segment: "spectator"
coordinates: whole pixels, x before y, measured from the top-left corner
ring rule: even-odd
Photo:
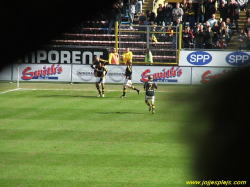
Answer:
[[[157,14],[156,21],[158,26],[162,26],[163,24],[163,12],[164,14],[162,4],[157,5],[159,6],[157,9]]]
[[[246,44],[247,36],[245,32],[244,33],[244,29],[240,29],[240,31],[237,36],[238,46],[239,49],[241,50],[246,48]]]
[[[212,49],[213,39],[213,34],[214,36],[212,29],[211,31],[211,27],[209,26],[207,31],[204,32],[205,45],[205,49]]]
[[[191,29],[193,29],[195,24],[195,11],[191,0],[189,3],[188,13],[189,17],[189,25]]]
[[[231,0],[231,3],[229,5],[229,14],[231,22],[232,25],[234,20],[235,23],[237,32],[238,33],[239,31],[238,23],[239,15],[239,6],[235,0]]]
[[[165,5],[163,8],[163,16],[165,24],[165,26],[170,25],[172,21],[172,7],[166,0]]]
[[[199,1],[197,9],[196,21],[201,23],[204,24],[205,18],[205,6],[203,0],[202,0],[200,1]]]
[[[237,2],[241,11],[244,11],[246,6],[246,2],[243,0],[237,0]]]
[[[147,19],[144,13],[142,12],[140,16],[139,17],[139,26],[142,22],[146,22],[147,20]]]
[[[204,27],[204,31],[207,31],[208,29],[209,26],[210,28],[210,22],[208,21],[207,20]]]
[[[183,48],[190,48],[190,45],[192,37],[190,33],[189,34],[187,27],[184,32],[182,34]]]
[[[167,41],[168,42],[172,41],[173,31],[171,28],[172,26],[171,24],[167,26],[164,26],[161,28],[161,32],[163,32],[163,34],[161,34],[159,38],[161,39],[158,41],[165,42]]]
[[[152,50],[147,49],[146,48],[144,52],[145,54],[145,62],[147,63],[153,63],[153,57],[151,51]],[[152,65],[153,64],[151,64],[151,65]]]
[[[244,24],[244,29],[247,34],[249,29],[250,31],[250,18],[247,18],[246,22]]]
[[[225,0],[222,0],[220,5],[219,6],[220,18],[222,18],[222,21],[227,21],[225,20],[229,17],[228,12],[228,6],[225,2]]]
[[[143,4],[142,0],[138,0],[137,4],[136,5],[136,11],[138,15],[141,15],[142,13],[142,4]]]
[[[224,39],[219,40],[221,41],[221,47],[222,49],[226,49],[227,47],[227,45]]]
[[[225,41],[227,44],[230,37],[229,35],[229,31],[228,27],[225,22],[222,22],[220,29],[220,39]]]
[[[225,23],[228,29],[229,39],[231,39],[233,34],[233,30],[231,20],[230,22],[230,18],[227,18],[226,21],[226,23]]]
[[[111,30],[112,26],[114,29],[115,25],[115,22],[120,20],[119,19],[120,10],[116,3],[114,3],[109,15],[108,23],[109,23],[108,33],[106,34],[111,34]]]
[[[218,21],[218,26],[220,27],[223,21],[223,18],[220,18]],[[226,21],[225,19],[224,23]]]
[[[179,37],[177,36],[180,36],[176,33],[180,33],[179,32],[180,18],[178,17],[177,16],[175,24],[172,25],[175,26],[174,29],[173,34],[174,32],[172,39],[172,49],[176,49],[177,48],[178,50],[179,46]]]
[[[173,36],[172,24],[171,23],[167,29],[167,33],[168,31],[167,38],[166,36],[167,41],[172,41],[173,39],[172,40]]]
[[[124,12],[125,16],[129,16],[128,13],[129,4],[130,0],[123,0],[123,14]]]
[[[210,29],[212,30],[214,34],[213,39],[213,43],[214,43],[219,40],[220,32],[220,27],[219,27],[217,22],[215,22],[213,27]]]
[[[156,20],[156,16],[154,12],[152,11],[154,10],[150,11],[149,11],[147,15],[147,20],[150,24],[150,22],[154,22],[154,24]]]
[[[143,31],[145,32],[141,32],[139,33],[140,37],[140,41],[146,41],[146,33],[147,29],[146,25],[148,25],[148,22],[143,20],[146,20],[144,18],[140,20],[142,21],[138,22],[141,23],[139,25],[141,26],[138,27],[138,31]]]
[[[150,35],[149,33],[150,37],[149,40],[152,42],[157,42],[155,43],[159,42],[157,40],[157,35],[151,32],[156,32],[157,30],[156,31],[156,27],[154,23],[155,22],[150,22]]]
[[[118,23],[120,24],[122,20],[122,16],[124,13],[123,2],[120,0],[118,0],[117,5],[120,10],[120,12],[118,14]]]
[[[180,4],[178,1],[176,4],[176,9],[175,7],[172,11],[173,21],[173,25],[177,25],[177,20],[179,17],[180,22],[182,22],[183,10],[184,9],[180,8]],[[178,24],[180,24],[179,22]]]
[[[148,8],[146,11],[146,16],[148,19],[149,15],[150,10]]]
[[[247,32],[246,45],[246,49],[250,49],[250,31]]]
[[[215,14],[212,14],[212,17],[208,20],[210,24],[211,27],[213,27],[215,22],[219,22],[215,19]]]
[[[246,17],[249,18],[250,16],[250,8],[248,8],[246,12]]]
[[[183,4],[182,2],[181,6],[183,10],[183,27],[185,30],[186,24],[186,23],[188,20],[189,16],[188,12],[189,6],[187,2],[185,1],[187,0],[183,0]]]
[[[194,36],[193,32],[189,26],[187,26],[188,33],[191,35],[191,43],[193,43]]]
[[[129,13],[130,23],[130,27],[128,28],[133,29],[132,25],[133,25],[135,11],[135,7],[137,2],[137,0],[130,0],[129,7]]]
[[[219,41],[216,41],[215,45],[212,47],[215,49],[222,49],[222,47]]]
[[[212,14],[215,14],[216,11],[215,0],[207,0],[206,5],[205,3],[206,11],[205,9],[206,15],[205,21],[206,20],[207,20],[212,17]]]
[[[194,25],[193,33],[195,33],[200,27],[201,23],[197,22],[195,26]]]
[[[203,25],[200,25],[200,28],[199,26],[194,34],[195,40],[195,47],[201,49],[205,48],[204,47],[204,34]]]

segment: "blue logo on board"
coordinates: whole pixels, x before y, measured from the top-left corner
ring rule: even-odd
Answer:
[[[226,62],[231,65],[234,66],[244,66],[249,64],[250,62],[250,55],[247,53],[239,51],[240,52],[235,52],[231,53],[226,56]]]
[[[201,65],[199,66],[205,65],[211,62],[212,61],[212,57],[209,53],[202,51],[198,51],[190,53],[187,57],[187,61],[191,64],[196,65]]]

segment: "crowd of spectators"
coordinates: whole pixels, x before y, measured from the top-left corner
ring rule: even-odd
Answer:
[[[238,48],[247,48],[250,46],[248,44],[250,40],[248,36],[250,36],[250,9],[246,10],[247,0],[245,3],[241,3],[241,1],[232,0],[228,2],[224,0],[202,0],[194,2],[190,1],[183,0],[182,3],[169,3],[165,0],[164,5],[160,4],[157,6],[160,6],[156,9],[157,13],[156,15],[152,10],[147,10],[146,15],[146,19],[143,14],[140,18],[140,23],[146,20],[146,24],[152,22],[159,27],[159,30],[165,30],[163,31],[172,30],[177,31],[176,27],[178,27],[181,23],[183,25],[182,38],[182,48],[201,48],[210,49],[217,48],[225,49],[232,38],[233,32],[237,32],[236,35],[238,43]],[[238,20],[240,11],[246,11],[246,15],[247,19],[243,31],[239,28]],[[176,40],[173,33],[169,33],[167,36],[167,40],[171,40],[178,45],[178,41],[174,41]],[[178,17],[180,19],[180,23],[175,23]],[[221,16],[216,19],[216,14]],[[173,48],[177,47],[174,43]],[[164,26],[161,29],[160,26]]]
[[[234,32],[238,32],[235,34],[238,41],[239,48],[249,48],[250,24],[250,9],[245,10],[247,5],[247,0],[241,3],[241,0],[199,0],[194,2],[191,0],[183,0],[182,3],[168,3],[168,1],[164,1],[164,4],[157,4],[157,8],[153,10],[147,10],[145,15],[142,11],[143,0],[117,0],[109,14],[105,16],[106,24],[104,27],[108,27],[108,35],[115,32],[111,29],[114,28],[115,21],[122,22],[122,17],[126,16],[129,17],[129,29],[133,29],[133,22],[135,13],[139,16],[139,25],[151,25],[157,31],[164,31],[169,33],[167,34],[156,34],[157,41],[172,41],[173,43],[172,47],[175,48],[177,43],[175,33],[178,30],[179,24],[183,24],[182,37],[182,48],[201,48],[210,49],[217,48],[225,49],[232,38]],[[239,14],[240,11],[245,11],[247,19],[244,25],[243,34],[238,24]],[[219,18],[215,16],[219,14]],[[179,23],[176,22],[177,18]]]
[[[243,3],[239,0],[238,1],[232,0],[228,2],[224,0],[202,0],[194,2],[183,0],[182,3],[169,3],[165,0],[164,5],[160,4],[156,10],[157,14],[151,10],[147,10],[146,15],[141,15],[139,19],[140,23],[152,25],[152,22],[159,27],[160,25],[159,31],[169,31],[173,30],[177,32],[179,24],[183,24],[182,41],[182,48],[201,48],[210,49],[217,48],[225,49],[232,38],[233,32],[237,32],[236,37],[240,49],[250,47],[250,27],[250,9],[245,10],[248,2],[246,1]],[[246,15],[247,19],[243,31],[239,28],[238,20],[240,11],[246,11]],[[174,49],[178,43],[173,33],[166,34],[165,38],[159,40],[172,40]],[[176,23],[177,18],[180,18],[180,23]],[[216,14],[221,16],[216,19]]]

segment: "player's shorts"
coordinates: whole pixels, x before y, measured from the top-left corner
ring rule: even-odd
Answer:
[[[151,100],[149,101],[154,102],[155,98],[155,96],[149,96],[145,95],[145,100]]]
[[[101,83],[105,83],[105,78],[103,78],[101,82],[100,81],[101,77],[96,77],[96,82],[100,83],[99,82]]]
[[[125,79],[124,84],[123,85],[131,87],[129,86],[132,86],[132,81],[128,79]]]

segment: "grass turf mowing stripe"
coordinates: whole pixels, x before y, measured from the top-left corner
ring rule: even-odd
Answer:
[[[121,133],[129,132],[136,133],[168,133],[173,132],[180,133],[183,128],[188,124],[186,123],[178,123],[171,121],[166,120],[162,121],[151,122],[145,123],[144,121],[131,124],[134,120],[129,120],[125,123],[123,122],[118,124],[116,123],[102,123],[102,126],[98,123],[88,123],[88,120],[75,120],[71,121],[67,120],[65,123],[65,120],[45,120],[23,119],[2,119],[0,122],[0,130],[9,130],[14,132],[20,130],[36,130],[41,131],[45,130],[54,131],[86,131],[90,133],[94,131],[94,132],[99,131],[105,132],[109,131]]]
[[[24,139],[31,140],[43,140],[50,141],[48,140],[69,141],[90,141],[94,139],[96,141],[105,141],[126,142],[130,142],[153,143],[173,143],[180,142],[180,138],[183,133],[169,132],[164,132],[166,133],[161,132],[157,133],[149,132],[124,132],[102,131],[78,131],[58,130],[54,131],[50,130],[13,130],[15,129],[9,130],[0,130],[0,140],[20,140]]]
[[[38,165],[42,163],[45,165],[53,165],[58,166],[62,165],[62,166],[66,165],[75,166],[93,166],[104,167],[108,166],[131,167],[138,167],[147,168],[153,167],[161,168],[170,167],[175,167],[177,161],[181,162],[185,165],[189,164],[188,159],[189,161],[190,157],[182,155],[178,156],[156,156],[124,155],[104,155],[72,154],[66,153],[62,154],[56,153],[41,153],[37,154],[22,152],[0,152],[0,160],[4,160],[4,164],[12,165],[21,164],[23,165],[28,164]]]
[[[65,180],[82,181],[115,182],[124,182],[147,183],[163,183],[167,184],[169,181],[174,182],[173,178],[175,173],[179,173],[181,178],[182,179],[178,179],[184,183],[186,178],[191,175],[185,173],[189,171],[177,166],[170,168],[172,167],[164,168],[156,168],[130,167],[116,167],[78,166],[72,166],[68,165],[62,166],[58,166],[36,165],[28,164],[24,165],[20,164],[16,166],[14,165],[6,165],[1,168],[6,171],[0,176],[0,179],[8,179],[6,178],[15,179],[19,179],[42,180],[58,180],[62,181]]]
[[[0,184],[2,184],[6,187],[20,186],[23,187],[35,187],[39,186],[50,187],[79,187],[77,186],[84,187],[134,187],[164,187],[169,186],[174,187],[178,187],[187,186],[182,182],[184,181],[180,181],[185,185],[176,184],[176,182],[169,181],[171,182],[165,183],[152,183],[140,182],[138,183],[130,181],[128,182],[107,182],[89,181],[69,180],[46,180],[38,179],[40,180],[10,179],[0,179]]]
[[[82,142],[80,141],[42,141],[32,140],[26,139],[28,140],[0,140],[1,151],[5,152],[9,151],[16,152],[39,153],[65,153],[84,154],[88,154],[107,155],[111,154],[118,155],[136,155],[149,156],[166,155],[164,156],[173,155],[171,156],[178,155],[176,156],[183,155],[190,155],[187,151],[189,147],[185,147],[180,143],[149,143],[127,142],[115,142],[93,141],[95,140]]]

